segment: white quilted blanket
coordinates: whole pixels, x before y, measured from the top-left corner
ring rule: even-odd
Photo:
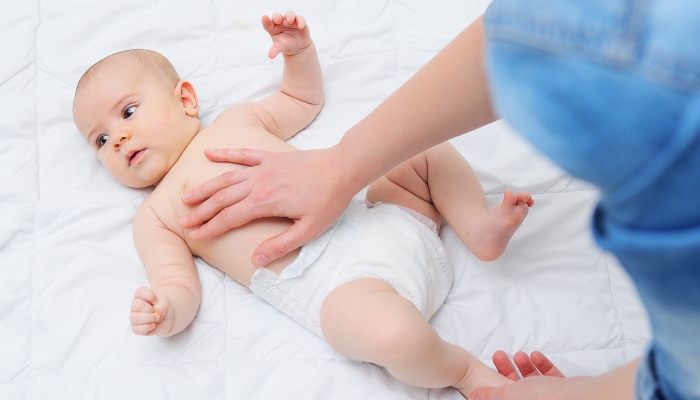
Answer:
[[[348,361],[331,350],[327,344],[212,267],[197,261],[203,285],[203,303],[190,328],[172,338],[140,337],[131,333],[127,316],[134,289],[148,282],[134,247],[130,228],[136,207],[150,191],[125,188],[111,178],[73,125],[70,106],[77,81],[88,66],[110,53],[130,48],[147,48],[161,52],[171,60],[182,77],[192,80],[201,100],[201,118],[206,126],[226,107],[242,101],[258,100],[277,90],[283,62],[265,57],[271,40],[258,23],[262,14],[292,10],[306,17],[320,54],[327,104],[313,124],[290,141],[302,149],[327,147],[338,142],[343,133],[394,91],[486,8],[487,0],[336,0],[332,1],[142,0],[0,0],[0,290],[0,399],[459,399],[459,393],[451,389],[429,390],[405,386],[377,366]],[[567,374],[598,374],[621,365],[640,355],[649,336],[646,317],[631,283],[613,258],[594,247],[587,225],[598,193],[588,184],[569,178],[500,122],[452,141],[476,169],[493,206],[507,189],[532,191],[537,203],[502,258],[489,264],[474,259],[448,226],[440,232],[455,266],[456,280],[445,305],[431,321],[443,338],[462,346],[490,364],[490,355],[499,348],[508,352],[542,350]]]

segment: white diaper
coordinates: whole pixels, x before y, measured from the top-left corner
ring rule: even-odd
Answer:
[[[452,267],[443,244],[433,228],[418,220],[403,208],[392,204],[379,203],[370,208],[354,200],[338,222],[314,241],[302,247],[298,256],[279,276],[266,268],[260,268],[252,275],[250,289],[272,305],[321,337],[320,312],[323,301],[330,291],[347,282],[362,278],[376,278],[386,281],[402,296],[414,303],[427,321],[444,302],[453,280]],[[426,222],[433,222],[422,215]]]

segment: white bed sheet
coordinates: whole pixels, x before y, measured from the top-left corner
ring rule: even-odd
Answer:
[[[256,101],[278,90],[283,61],[266,59],[270,39],[259,24],[261,14],[293,10],[306,17],[320,55],[327,103],[315,121],[289,142],[303,149],[328,147],[338,142],[344,132],[384,100],[486,8],[487,0],[266,1],[180,0],[167,1],[1,0],[0,27],[0,356],[0,399],[153,399],[283,399],[461,399],[454,389],[427,390],[403,385],[377,366],[348,361],[331,350],[327,344],[215,269],[198,260],[197,265],[203,285],[203,301],[197,317],[187,330],[169,339],[135,336],[130,329],[127,312],[134,289],[148,282],[132,242],[131,226],[135,210],[149,191],[123,187],[109,176],[72,124],[71,107],[75,84],[87,67],[104,56],[130,47],[158,50],[171,60],[180,74],[193,82],[201,100],[201,119],[207,126],[222,109],[241,101]],[[455,266],[455,283],[445,304],[431,321],[443,338],[464,347],[489,364],[493,351],[542,350],[569,375],[602,373],[640,356],[649,337],[648,322],[632,285],[613,257],[595,248],[587,225],[598,194],[591,185],[571,178],[550,163],[500,121],[452,141],[478,172],[491,205],[498,203],[505,189],[530,191],[537,202],[502,258],[489,264],[476,260],[447,226],[440,232]]]

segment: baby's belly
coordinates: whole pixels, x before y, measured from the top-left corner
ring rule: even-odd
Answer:
[[[283,232],[292,225],[292,221],[286,218],[265,218],[252,221],[247,224],[229,231],[209,240],[203,241],[195,241],[189,238],[188,230],[182,230],[177,220],[195,209],[182,203],[181,198],[182,194],[227,171],[246,168],[240,165],[228,163],[214,163],[202,156],[203,148],[191,153],[190,148],[182,157],[184,168],[173,168],[157,189],[173,211],[166,225],[184,239],[194,255],[199,256],[211,265],[221,270],[243,285],[249,286],[251,277],[256,270],[252,263],[252,253],[262,242]],[[269,264],[267,268],[278,274],[295,259],[298,253],[298,249],[288,255]]]
[[[208,263],[217,268],[245,286],[249,286],[251,278],[257,268],[252,263],[252,255],[255,249],[264,241],[281,233],[291,225],[291,221],[285,218],[265,218],[252,221],[245,225],[222,234],[210,240],[198,242],[187,238],[186,240],[193,253],[199,256]],[[278,274],[298,256],[298,249],[285,256],[272,262],[265,267]]]

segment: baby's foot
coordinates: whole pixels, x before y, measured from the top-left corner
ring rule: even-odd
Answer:
[[[466,399],[475,390],[484,387],[499,387],[511,384],[512,382],[514,382],[490,368],[478,360],[474,360],[471,364],[466,374],[454,387],[458,389]]]
[[[503,254],[512,236],[522,223],[527,215],[529,207],[534,206],[534,200],[527,191],[516,194],[509,190],[505,190],[503,202],[497,205],[477,218],[469,222],[474,225],[472,230],[473,234],[471,243],[465,243],[475,256],[483,261],[493,261]]]

